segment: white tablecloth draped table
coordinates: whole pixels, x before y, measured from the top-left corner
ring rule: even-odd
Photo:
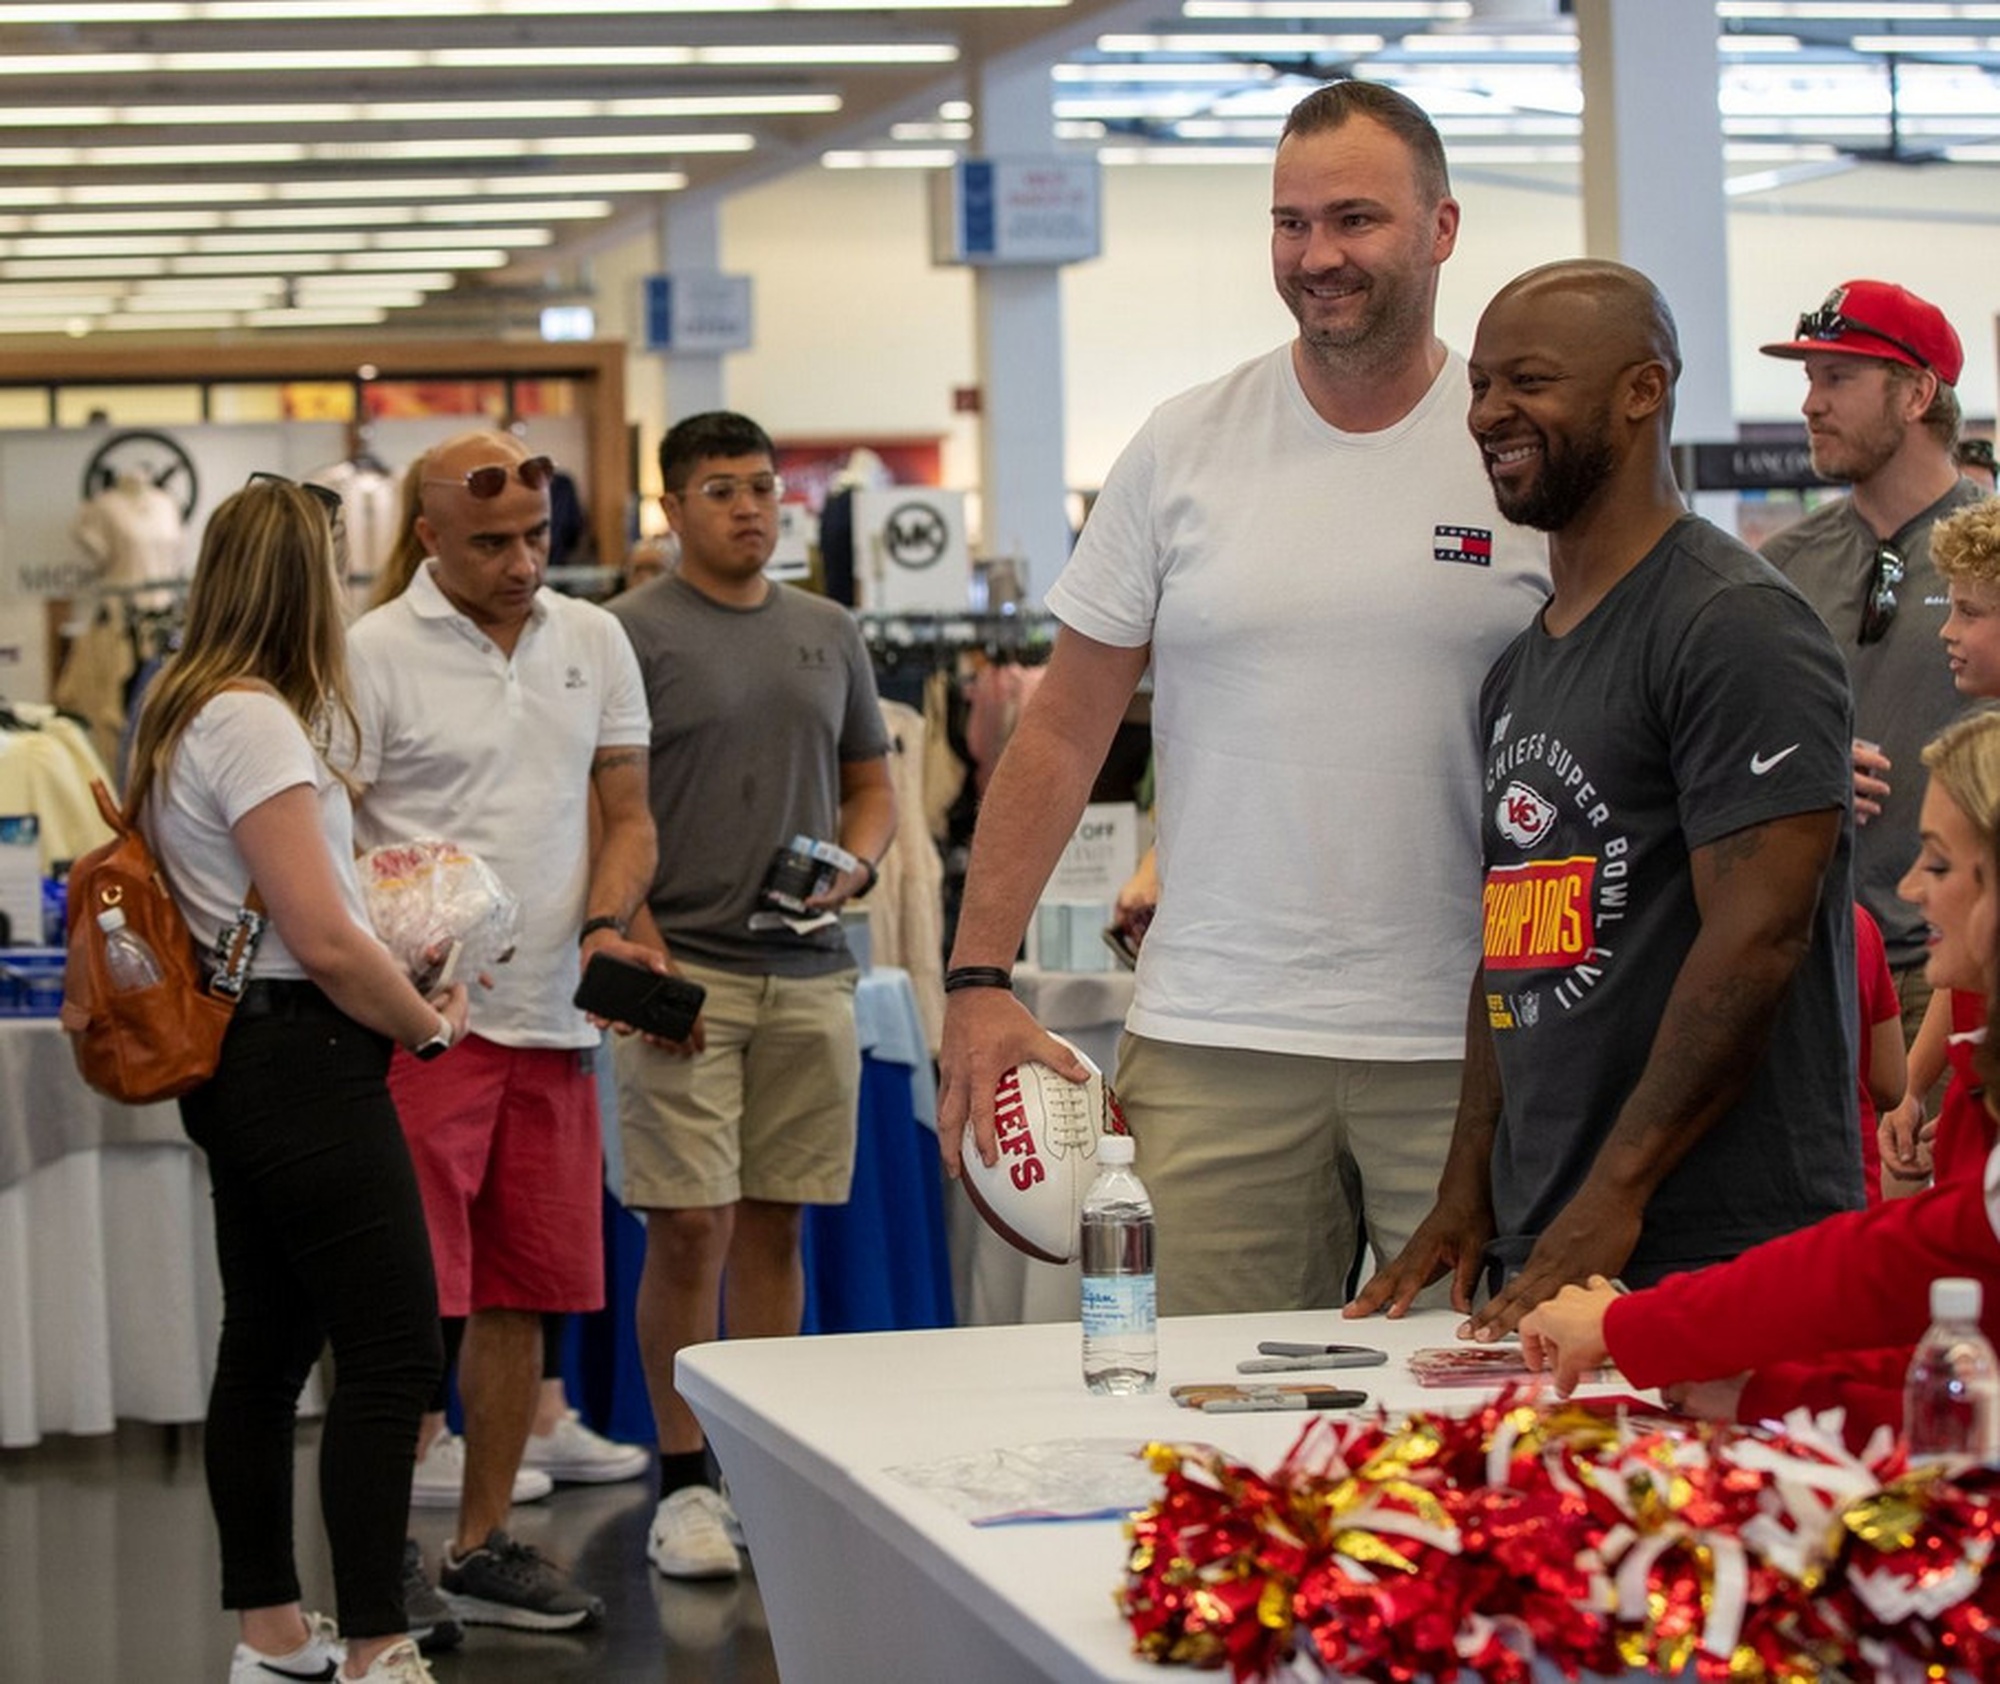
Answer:
[[[1161,1324],[1159,1391],[1147,1397],[1091,1397],[1082,1385],[1077,1325],[1042,1324],[703,1345],[681,1355],[678,1384],[704,1425],[744,1524],[780,1672],[787,1684],[848,1684],[861,1679],[950,1679],[957,1683],[1167,1684],[1178,1675],[1132,1656],[1129,1630],[1113,1605],[1126,1558],[1119,1519],[976,1528],[936,1496],[894,1472],[969,1454],[1089,1438],[1138,1447],[1151,1440],[1208,1442],[1261,1467],[1275,1466],[1308,1418],[1298,1413],[1203,1415],[1172,1404],[1170,1384],[1229,1380],[1262,1339],[1363,1343],[1389,1352],[1386,1367],[1280,1377],[1362,1388],[1392,1410],[1470,1408],[1483,1393],[1419,1389],[1404,1368],[1411,1350],[1449,1343],[1460,1318],[1447,1312],[1347,1323],[1331,1311],[1169,1319]]]
[[[76,1074],[66,1040],[53,1020],[0,1021],[0,1448],[30,1447],[47,1433],[108,1433],[119,1418],[168,1423],[199,1420],[204,1412],[220,1312],[205,1161],[183,1138],[176,1106],[125,1107],[92,1092]]]

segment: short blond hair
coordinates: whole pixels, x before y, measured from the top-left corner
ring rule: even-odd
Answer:
[[[1934,527],[1930,539],[1931,557],[1938,573],[1950,583],[1973,583],[2000,587],[2000,496],[1989,496],[1954,513]]]

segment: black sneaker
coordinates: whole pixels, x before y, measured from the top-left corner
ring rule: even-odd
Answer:
[[[483,1545],[458,1560],[447,1547],[439,1576],[445,1603],[463,1624],[495,1625],[531,1631],[564,1631],[599,1625],[605,1609],[601,1599],[574,1588],[563,1571],[532,1547],[513,1541],[502,1529],[490,1530]]]
[[[463,1640],[464,1628],[426,1573],[419,1543],[413,1539],[406,1539],[403,1588],[407,1628],[423,1654],[429,1655],[457,1647]]]

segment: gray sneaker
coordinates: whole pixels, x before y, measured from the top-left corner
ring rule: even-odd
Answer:
[[[601,1599],[576,1589],[564,1572],[533,1547],[516,1542],[498,1527],[488,1533],[484,1544],[459,1560],[446,1548],[439,1578],[445,1602],[462,1623],[492,1625],[542,1632],[575,1630],[600,1624],[605,1609]]]
[[[463,1641],[463,1627],[427,1574],[418,1541],[406,1538],[403,1588],[407,1628],[423,1654],[429,1655],[456,1647]]]

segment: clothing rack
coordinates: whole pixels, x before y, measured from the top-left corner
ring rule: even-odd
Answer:
[[[1045,609],[1006,612],[976,612],[968,610],[855,610],[855,617],[871,652],[879,661],[929,652],[939,664],[964,652],[979,651],[994,660],[1018,660],[1033,664],[1047,658],[1060,622]]]

